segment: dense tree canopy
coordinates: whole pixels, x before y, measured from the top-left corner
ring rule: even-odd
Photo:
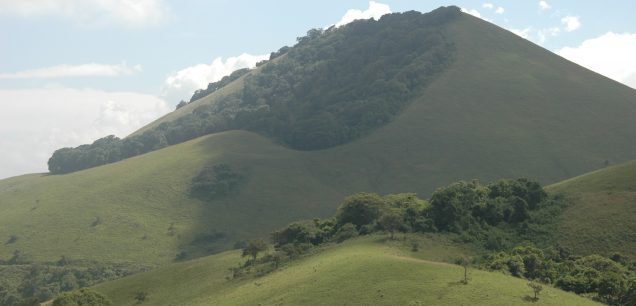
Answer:
[[[60,296],[53,301],[52,305],[55,306],[107,306],[112,305],[112,302],[107,298],[101,294],[87,289],[81,289],[75,292],[69,293],[65,293]]]

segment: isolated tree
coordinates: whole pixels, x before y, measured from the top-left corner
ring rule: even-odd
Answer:
[[[245,248],[243,248],[243,249],[242,257],[251,256],[252,260],[254,263],[259,253],[267,250],[268,248],[267,244],[263,241],[263,240],[259,239],[257,240],[253,240],[249,242]]]
[[[403,219],[398,213],[394,212],[387,212],[381,216],[378,222],[382,228],[390,233],[390,239],[394,239],[394,233],[400,230],[403,226]]]
[[[468,284],[468,269],[471,263],[471,259],[463,255],[459,257],[455,260],[455,262],[456,264],[462,266],[464,269],[464,277],[462,281],[464,284]]]
[[[542,287],[539,283],[534,282],[530,282],[527,284],[533,291],[534,295],[533,300],[536,301],[538,300],[538,296],[540,292],[541,292],[543,288]]]

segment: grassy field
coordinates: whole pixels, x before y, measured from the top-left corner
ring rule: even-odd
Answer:
[[[448,35],[457,48],[457,57],[452,65],[391,123],[356,141],[326,150],[302,152],[286,149],[261,136],[241,131],[231,131],[208,136],[116,163],[70,174],[52,176],[32,174],[0,181],[0,258],[8,259],[17,249],[38,261],[55,261],[63,255],[106,262],[134,262],[154,265],[170,262],[183,250],[193,257],[231,248],[236,241],[261,236],[294,220],[330,216],[344,196],[360,191],[384,193],[415,192],[426,198],[436,188],[458,180],[480,179],[485,182],[501,178],[527,177],[550,183],[602,167],[605,160],[617,162],[636,158],[636,91],[573,64],[500,28],[466,14],[449,26]],[[236,195],[212,201],[201,201],[190,196],[188,190],[191,181],[206,164],[228,163],[246,172],[248,179]],[[172,120],[202,103],[214,103],[216,97],[241,87],[240,79],[217,92],[156,121],[153,126],[165,120]],[[200,233],[217,239],[194,243]],[[609,238],[608,243],[624,243]]]
[[[271,273],[261,277],[247,276],[243,278],[227,280],[228,268],[242,261],[239,252],[233,251],[161,268],[151,272],[136,275],[97,286],[96,290],[109,296],[116,305],[135,305],[136,292],[146,292],[148,297],[145,303],[156,305],[527,305],[595,305],[592,301],[546,286],[537,302],[528,301],[527,297],[532,294],[527,281],[497,273],[469,269],[469,285],[458,282],[463,278],[463,268],[439,260],[448,260],[461,253],[470,254],[470,251],[459,248],[438,237],[418,237],[422,246],[420,252],[411,252],[404,247],[402,242],[387,241],[386,237],[372,236],[345,242],[339,245],[329,246],[315,254],[290,263]]]
[[[636,161],[632,161],[566,180],[548,187],[548,191],[565,193],[570,197],[572,205],[565,210],[558,231],[558,239],[559,243],[581,254],[597,253],[606,254],[618,251],[636,258]]]
[[[270,230],[302,217],[331,215],[335,207],[348,192],[348,186],[332,186],[327,178],[314,176],[307,170],[308,162],[302,158],[304,154],[282,148],[255,134],[237,131],[209,136],[117,163],[62,176],[28,175],[0,181],[0,237],[3,246],[0,250],[0,257],[8,259],[15,250],[20,250],[36,261],[54,261],[65,255],[75,259],[87,259],[105,262],[140,262],[152,264],[170,262],[183,250],[199,250],[201,255],[230,248],[238,240],[266,234]],[[204,165],[219,163],[237,164],[247,173],[248,179],[243,188],[246,192],[211,201],[203,201],[191,196],[188,189],[192,179]],[[199,233],[224,233],[224,237],[196,247],[191,244]],[[18,237],[14,242],[10,242],[12,236]]]

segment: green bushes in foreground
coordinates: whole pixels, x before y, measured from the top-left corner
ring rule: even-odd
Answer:
[[[368,193],[360,193],[346,198],[332,218],[321,220],[316,219],[311,223],[294,223],[272,234],[272,240],[277,247],[288,244],[309,243],[315,245],[330,241],[341,241],[357,235],[364,235],[380,231],[388,232],[393,238],[394,233],[405,232],[444,232],[457,234],[457,238],[465,242],[471,242],[493,250],[503,250],[508,246],[527,239],[539,241],[549,236],[549,227],[566,203],[562,197],[549,196],[537,182],[525,179],[503,180],[483,186],[477,182],[459,182],[440,188],[432,194],[430,201],[422,200],[414,194],[396,194],[384,196]]]
[[[565,205],[565,200],[559,197],[550,197],[537,182],[522,178],[514,180],[503,180],[483,186],[477,182],[459,182],[439,189],[433,193],[430,201],[423,200],[410,193],[381,196],[373,193],[359,193],[345,198],[333,217],[325,219],[315,219],[310,222],[295,222],[271,234],[271,240],[279,257],[293,259],[315,246],[331,242],[339,243],[356,236],[382,232],[388,233],[390,239],[394,239],[395,233],[428,233],[433,232],[450,233],[462,242],[470,242],[488,249],[503,250],[533,236],[538,240],[543,240],[551,224]],[[267,262],[267,256],[260,260]]]
[[[530,246],[517,246],[510,251],[491,254],[486,256],[483,266],[487,269],[501,271],[519,277],[552,285],[563,290],[585,295],[603,303],[611,305],[636,305],[636,263],[618,254],[614,254],[609,258],[598,255],[590,255],[582,257],[576,257],[569,254],[562,249],[551,248],[543,250]]]
[[[565,249],[551,246],[549,239],[561,211],[568,203],[562,196],[548,195],[537,182],[522,178],[513,180],[501,180],[484,186],[476,182],[458,182],[436,190],[429,201],[420,199],[414,194],[397,194],[382,196],[370,193],[361,193],[347,197],[342,203],[333,217],[325,219],[315,219],[311,222],[296,222],[272,233],[271,238],[275,248],[274,253],[261,257],[258,263],[274,263],[270,268],[255,267],[255,257],[243,266],[233,270],[235,276],[243,275],[254,267],[260,274],[276,269],[283,259],[291,260],[319,245],[327,243],[338,243],[357,236],[381,232],[388,233],[391,240],[395,233],[406,232],[422,233],[435,232],[451,234],[462,242],[469,242],[486,249],[500,251],[483,256],[480,266],[490,270],[499,270],[514,276],[530,280],[534,294],[533,301],[537,301],[542,283],[587,296],[601,302],[612,305],[634,305],[636,301],[636,264],[623,256],[615,255],[610,258],[597,255],[574,257]],[[469,261],[464,259],[463,267],[467,268]],[[544,249],[527,245],[541,245]],[[419,246],[411,246],[414,251]]]
[[[113,303],[106,297],[99,293],[86,289],[79,289],[81,290],[70,293],[65,293],[55,299],[52,304],[54,306],[109,306]]]

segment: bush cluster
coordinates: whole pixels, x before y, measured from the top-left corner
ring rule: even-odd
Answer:
[[[61,293],[91,286],[103,281],[117,279],[128,275],[146,270],[144,266],[130,265],[112,265],[73,260],[63,256],[59,261],[52,263],[33,263],[29,261],[27,256],[20,252],[15,252],[10,260],[0,261],[0,305],[14,306],[23,305],[37,305],[41,302],[49,300]]]
[[[586,295],[600,302],[611,305],[636,305],[636,263],[619,254],[615,254],[608,258],[598,255],[590,255],[582,257],[571,256],[564,248],[552,248],[543,250],[530,246],[518,246],[507,252],[500,252],[486,256],[484,265],[487,269],[503,271],[512,275],[553,285],[564,290]]]

